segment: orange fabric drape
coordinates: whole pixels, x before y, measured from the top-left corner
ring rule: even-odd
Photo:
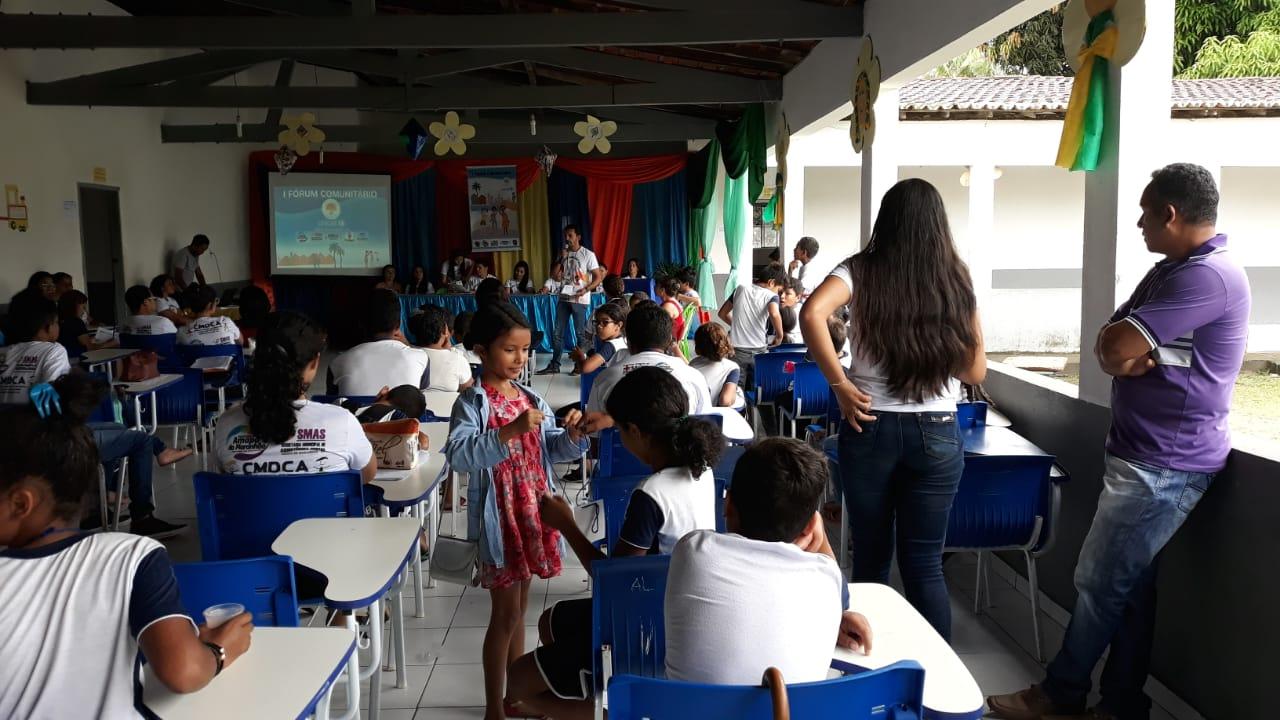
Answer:
[[[625,259],[629,234],[633,192],[633,184],[603,181],[589,178],[587,182],[587,193],[590,210],[594,251],[599,261],[609,273],[618,274]]]

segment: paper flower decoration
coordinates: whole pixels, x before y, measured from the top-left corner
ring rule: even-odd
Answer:
[[[573,130],[583,139],[578,143],[579,152],[586,154],[596,150],[603,154],[608,154],[611,150],[610,136],[617,132],[617,123],[613,121],[602,121],[592,115],[588,115],[586,120],[575,123]]]
[[[278,169],[282,175],[287,174],[293,167],[298,156],[294,150],[288,147],[282,146],[275,154],[274,158]]]
[[[544,145],[535,157],[536,162],[546,177],[550,177],[555,163],[559,156],[550,149],[550,148]]]
[[[411,118],[402,128],[399,133],[399,137],[404,144],[408,155],[412,159],[418,159],[426,145],[428,133],[415,118]]]
[[[474,126],[460,123],[459,115],[454,111],[449,111],[446,115],[443,123],[437,121],[430,124],[430,133],[438,139],[434,147],[435,155],[444,155],[451,152],[460,156],[466,154],[466,141],[475,137],[476,131]]]
[[[1136,54],[1145,34],[1145,0],[1071,0],[1064,12],[1063,25],[1063,39],[1069,62],[1076,71],[1055,165],[1072,170],[1093,171],[1099,164],[1106,123],[1106,104],[1110,62],[1125,64]]]
[[[314,125],[316,117],[313,113],[308,112],[298,116],[284,116],[281,120],[281,124],[287,128],[279,133],[278,138],[279,143],[294,152],[299,156],[305,156],[310,152],[312,144],[321,145],[325,140],[325,133]]]
[[[850,131],[853,148],[858,153],[873,143],[875,132],[874,104],[877,98],[881,79],[881,68],[879,58],[875,55],[872,38],[868,36],[864,38],[855,70],[851,94],[853,109]]]

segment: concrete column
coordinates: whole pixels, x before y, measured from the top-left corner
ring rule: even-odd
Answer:
[[[1136,224],[1140,214],[1139,201],[1152,171],[1175,159],[1169,155],[1179,149],[1168,147],[1173,49],[1173,3],[1147,3],[1147,29],[1144,44],[1132,61],[1122,69],[1112,65],[1107,110],[1109,131],[1103,138],[1102,162],[1096,171],[1087,175],[1085,193],[1085,219],[1082,267],[1081,362],[1080,398],[1101,405],[1109,405],[1110,379],[1099,367],[1092,352],[1098,331],[1108,322],[1116,307],[1127,298],[1146,271],[1159,258],[1147,253]]]
[[[875,104],[876,132],[872,145],[862,150],[861,181],[861,240],[860,247],[865,248],[870,238],[882,197],[898,180],[898,137],[899,92],[897,88],[881,87]]]
[[[994,233],[994,216],[996,169],[994,165],[988,162],[971,165],[969,171],[968,231],[966,240],[961,250],[964,259],[969,267],[975,293],[980,307],[990,295],[992,284],[992,268],[990,248]]]
[[[784,266],[789,262],[794,247],[801,237],[805,236],[804,225],[805,202],[804,200],[806,167],[789,156],[785,193],[785,211],[781,255]]]

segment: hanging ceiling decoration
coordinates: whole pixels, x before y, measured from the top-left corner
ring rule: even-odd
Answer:
[[[877,99],[881,80],[881,68],[879,58],[875,54],[871,36],[866,36],[863,40],[856,67],[851,92],[853,111],[850,132],[853,149],[859,153],[872,144],[875,134],[874,105]]]
[[[312,145],[321,145],[326,139],[324,131],[314,125],[316,119],[313,113],[308,112],[297,116],[285,116],[281,118],[281,124],[286,127],[278,134],[278,140],[281,145],[291,150],[299,156],[306,156],[311,150]]]
[[[596,150],[603,154],[608,154],[611,150],[611,144],[609,137],[616,133],[618,128],[617,123],[613,121],[603,121],[591,115],[587,115],[586,120],[575,123],[573,129],[582,139],[578,144],[579,153],[586,154]]]
[[[555,163],[558,158],[557,154],[551,150],[548,146],[544,145],[534,158],[537,164],[547,178],[550,178]]]
[[[465,155],[467,148],[465,141],[472,139],[476,136],[476,130],[474,126],[461,123],[458,113],[454,111],[450,111],[446,114],[444,123],[437,121],[430,123],[430,134],[437,138],[434,148],[434,154],[442,156],[451,152],[460,156]]]
[[[288,174],[294,165],[298,156],[297,153],[290,148],[283,146],[274,154],[274,159],[277,167],[281,174]]]
[[[415,160],[419,158],[426,145],[429,136],[427,131],[415,118],[411,118],[399,131],[399,137],[405,147],[408,157]]]

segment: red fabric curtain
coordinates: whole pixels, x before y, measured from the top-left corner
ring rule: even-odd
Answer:
[[[251,277],[255,284],[267,285],[270,273],[269,202],[266,193],[266,173],[277,169],[274,157],[276,150],[251,152],[249,156],[248,199],[248,221]],[[434,167],[434,161],[344,152],[325,152],[325,161],[321,165],[318,151],[297,158],[292,171],[319,172],[389,174],[393,183],[409,179]]]
[[[588,178],[587,185],[587,194],[592,224],[592,238],[595,254],[610,274],[619,274],[625,259],[629,235],[633,193],[633,184],[606,181]]]
[[[556,167],[585,177],[590,180],[598,180],[632,184],[658,181],[673,176],[687,165],[687,155],[678,154],[647,157],[612,159],[595,159],[561,158],[557,160]]]

